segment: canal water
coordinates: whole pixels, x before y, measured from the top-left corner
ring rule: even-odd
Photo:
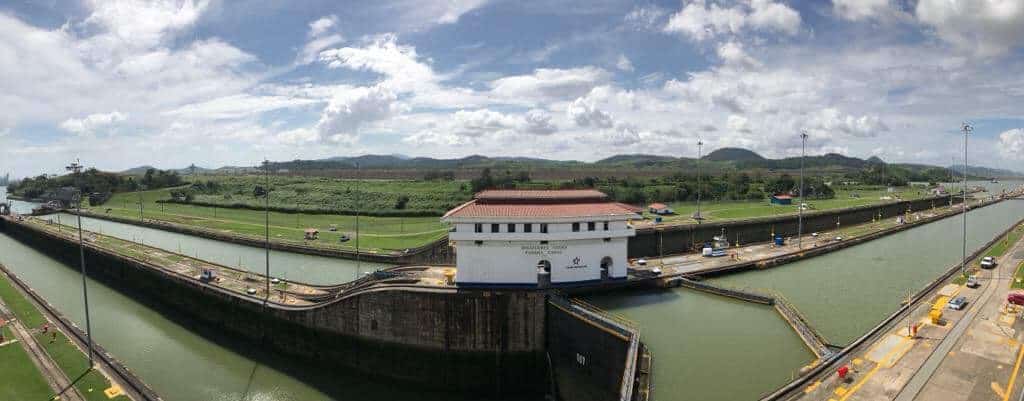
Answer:
[[[84,229],[184,254],[228,266],[260,273],[265,273],[265,249],[203,238],[151,228],[86,217],[82,217],[82,221]],[[358,263],[354,260],[318,256],[271,250],[271,276],[313,284],[338,284],[352,281],[362,273],[369,272],[391,265],[363,262]],[[75,215],[59,213],[45,218],[67,225],[77,224]]]
[[[900,302],[961,260],[962,219],[956,216],[833,253],[794,263],[779,268],[742,273],[713,279],[712,283],[733,287],[768,288],[778,291],[795,304],[826,339],[837,345],[844,345],[854,340],[900,306]],[[968,215],[968,253],[975,250],[1024,216],[1024,201],[1009,200],[994,205],[972,211]]]

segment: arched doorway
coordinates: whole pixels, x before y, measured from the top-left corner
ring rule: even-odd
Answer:
[[[600,264],[600,269],[601,279],[604,280],[608,278],[610,274],[610,270],[613,265],[613,260],[610,256],[606,256],[601,259]]]
[[[546,260],[539,260],[536,266],[537,267],[538,281],[538,286],[542,287],[546,287],[550,285],[551,279],[550,275],[551,271],[551,265],[550,261]]]

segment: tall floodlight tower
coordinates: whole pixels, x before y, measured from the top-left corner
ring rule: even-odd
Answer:
[[[84,244],[80,204],[81,206],[81,173],[83,168],[77,159],[67,167],[66,165],[66,170],[71,172],[74,176],[76,185],[76,191],[72,198],[76,206],[80,254],[80,265],[82,284],[82,289],[85,312],[87,345],[89,360],[89,369],[92,369],[94,361],[94,351],[92,343],[92,336],[86,277],[86,266],[84,256]]]
[[[800,174],[799,181],[799,197],[800,199],[798,205],[798,235],[797,239],[798,243],[798,248],[802,248],[802,222],[804,194],[804,163],[806,142],[808,135],[805,131],[801,131],[800,137],[802,142],[801,149]]]
[[[963,134],[964,146],[964,160],[962,194],[963,198],[962,203],[962,234],[962,256],[961,271],[962,275],[966,277],[967,273],[966,268],[967,261],[966,254],[967,243],[966,245],[967,233],[967,187],[968,165],[967,155],[968,155],[968,135],[973,132],[973,128],[968,122],[963,122],[961,129]]]
[[[701,213],[701,198],[702,186],[701,171],[702,147],[703,143],[701,139],[698,138],[697,178],[697,207],[695,216],[694,217],[700,225],[703,219]]]
[[[268,304],[270,292],[270,243],[269,220],[269,176],[270,164],[268,158],[263,161],[265,180],[265,186],[264,190],[265,206],[265,291],[264,308]]]

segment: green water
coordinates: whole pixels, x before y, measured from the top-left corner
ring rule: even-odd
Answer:
[[[772,269],[742,273],[713,279],[712,283],[734,287],[771,288],[780,292],[793,303],[830,342],[840,345],[851,342],[895,310],[911,291],[917,291],[961,259],[962,219],[957,216],[906,231],[830,254]],[[1024,216],[1024,201],[1012,200],[968,212],[968,253],[978,248]]]
[[[814,359],[813,355],[772,307],[738,301],[685,289],[676,289],[649,293],[635,293],[622,295],[589,297],[587,301],[635,321],[640,327],[642,340],[649,346],[654,355],[654,400],[748,400],[791,380],[799,369]]]
[[[265,249],[186,235],[178,233],[93,218],[82,217],[84,229],[161,248],[229,266],[261,273],[265,272]],[[315,284],[338,284],[354,280],[362,272],[372,271],[389,265],[351,260],[277,251],[271,251],[271,275],[289,280],[293,280]],[[44,217],[68,225],[77,224],[75,215],[61,213]]]

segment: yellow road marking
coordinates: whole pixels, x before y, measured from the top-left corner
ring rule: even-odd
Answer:
[[[1019,371],[1020,365],[1021,367],[1022,358],[1024,358],[1024,346],[1021,346],[1019,350],[1018,355],[1015,366],[1011,375],[1007,388],[1003,397],[1003,401],[1008,401],[1009,397],[1013,391],[1013,387],[1015,382],[1016,377]]]
[[[991,383],[991,389],[996,393],[997,397],[1005,399],[1007,397],[1006,396],[1005,392],[1001,386],[1001,385],[994,381],[992,382]]]
[[[871,370],[866,373],[860,381],[859,381],[843,395],[839,401],[845,401],[863,386],[883,365],[879,362]],[[892,355],[898,350],[896,349],[890,351],[887,355],[880,359],[884,360],[889,360]]]
[[[844,387],[838,387],[834,392],[834,394],[841,397],[847,394],[848,390]],[[845,397],[842,398],[845,399]]]

